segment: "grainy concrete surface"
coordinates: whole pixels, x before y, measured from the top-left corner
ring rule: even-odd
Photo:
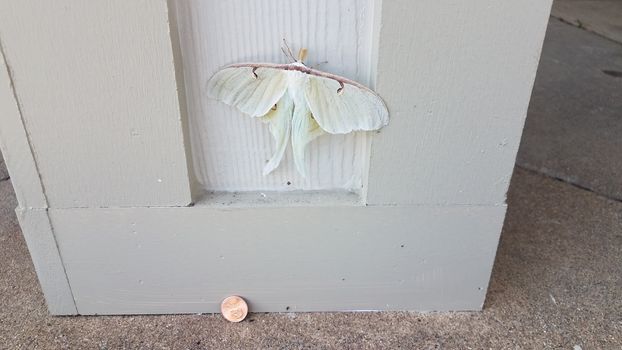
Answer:
[[[9,175],[6,167],[4,163],[4,160],[1,154],[0,155],[0,181],[5,180],[9,178]]]
[[[538,174],[518,169],[514,176],[509,197],[509,208],[485,308],[481,313],[440,313],[421,314],[404,312],[299,314],[253,314],[241,324],[230,324],[217,315],[61,317],[48,316],[32,264],[15,217],[10,213],[16,203],[10,194],[10,180],[0,182],[0,296],[0,349],[253,349],[257,348],[284,349],[327,349],[331,348],[364,349],[394,348],[417,349],[572,349],[576,344],[585,349],[619,349],[622,345],[622,204]]]
[[[567,22],[587,30],[592,31],[610,39],[622,43],[622,0],[556,0],[553,5],[552,12],[552,16],[562,19]]]
[[[622,45],[589,32],[552,19],[549,24],[517,162],[521,166],[552,176],[622,201]],[[619,20],[622,25],[622,13]]]

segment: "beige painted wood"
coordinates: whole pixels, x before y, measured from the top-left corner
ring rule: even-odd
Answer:
[[[50,313],[56,315],[75,315],[77,311],[72,294],[65,272],[65,268],[57,247],[56,242],[49,218],[47,209],[27,209],[17,208],[16,213],[36,271]]]
[[[48,206],[43,190],[26,131],[24,127],[19,104],[14,93],[12,80],[4,59],[2,43],[0,39],[0,147],[15,190],[16,197],[21,208],[44,208]]]
[[[230,295],[240,295],[246,299],[252,312],[371,310],[475,310],[482,308],[506,206],[317,207],[223,209],[219,207],[195,206],[186,208],[51,209],[50,215],[75,298],[79,314],[119,314],[219,312],[221,300]]]
[[[196,201],[203,191],[194,171],[195,167],[193,159],[190,135],[191,132],[189,123],[187,97],[186,85],[184,77],[184,69],[179,32],[179,26],[174,8],[174,0],[167,0],[168,8],[168,15],[170,35],[174,65],[175,77],[183,135],[184,148],[186,159],[190,189],[193,201]]]
[[[342,191],[284,195],[272,193],[222,194],[199,200],[194,207],[183,207],[191,201],[187,135],[192,133],[192,124],[183,125],[185,91],[181,42],[171,40],[170,15],[165,0],[88,2],[75,0],[0,2],[0,40],[8,69],[0,74],[1,124],[0,138],[11,170],[26,207],[45,208],[44,193],[51,209],[19,209],[18,214],[52,314],[190,313],[217,312],[221,299],[235,293],[248,299],[251,311],[409,310],[474,310],[482,307],[505,210],[504,201],[550,7],[550,0],[525,0],[519,4],[508,0],[483,0],[472,2],[374,0],[370,64],[372,84],[387,102],[392,123],[373,138],[367,183],[362,171],[363,198]]]
[[[14,87],[35,159],[50,207],[172,206],[185,205],[191,202],[187,168],[168,21],[168,9],[166,0],[138,1],[86,1],[70,0],[48,1],[0,1],[0,36],[6,61],[11,70]]]
[[[526,114],[551,5],[551,0],[412,1],[408,0],[382,1],[381,20],[377,51],[376,91],[386,100],[392,122],[373,139],[367,202],[374,205],[442,204],[447,205],[491,205],[504,203]]]
[[[23,123],[20,103],[16,98],[11,77],[11,72],[4,59],[2,42],[0,40],[0,147],[13,184],[18,203],[16,213],[30,253],[43,292],[50,312],[56,315],[73,315],[77,312],[71,291],[59,253],[47,213],[47,202],[39,176],[38,170],[34,160],[27,133]]]

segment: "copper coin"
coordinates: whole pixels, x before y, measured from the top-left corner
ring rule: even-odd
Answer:
[[[224,299],[221,304],[221,313],[225,319],[231,322],[239,322],[245,319],[248,313],[248,306],[244,299],[238,296],[230,296]]]

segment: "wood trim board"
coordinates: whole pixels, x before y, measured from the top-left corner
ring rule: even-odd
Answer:
[[[196,206],[183,208],[50,209],[50,216],[72,288],[79,314],[213,313],[219,311],[221,300],[230,295],[242,295],[254,312],[377,310],[416,310],[420,311],[479,310],[483,305],[506,206],[463,206],[246,208],[230,209]]]

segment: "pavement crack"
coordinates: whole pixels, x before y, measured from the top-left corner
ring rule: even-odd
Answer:
[[[568,180],[563,178],[545,173],[532,168],[526,167],[517,163],[516,162],[515,167],[528,172],[546,177],[567,184],[584,191],[590,192],[598,196],[615,202],[622,203],[622,198],[613,197],[605,193],[599,192],[593,189],[577,183]]]
[[[606,35],[599,32],[593,30],[584,24],[584,23],[577,19],[576,22],[569,20],[558,15],[555,15],[551,14],[551,17],[554,18],[563,23],[577,28],[585,31],[600,37],[608,40],[619,45],[622,45],[622,43]]]

